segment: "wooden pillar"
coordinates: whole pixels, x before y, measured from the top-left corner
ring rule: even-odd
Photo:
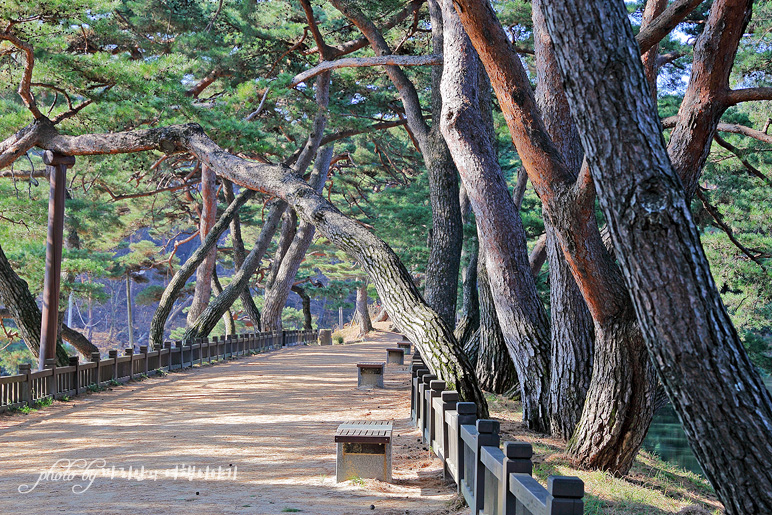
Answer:
[[[50,183],[50,188],[44,284],[41,335],[39,358],[39,370],[44,370],[46,360],[56,358],[56,345],[58,333],[58,312],[62,253],[66,174],[67,167],[74,165],[76,159],[71,156],[66,156],[50,151],[46,151],[43,156],[43,160],[46,165]]]

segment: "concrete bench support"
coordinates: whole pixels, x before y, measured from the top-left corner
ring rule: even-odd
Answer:
[[[410,355],[411,351],[411,343],[409,342],[398,342],[397,346],[404,351],[404,355]]]
[[[404,350],[400,348],[386,348],[387,356],[386,360],[387,364],[391,364],[404,365]]]
[[[318,336],[319,345],[323,346],[332,345],[332,338],[330,329],[321,329]]]
[[[338,428],[335,435],[336,449],[336,481],[340,482],[355,478],[368,478],[391,482],[392,476],[392,423],[384,421],[361,421],[343,423]]]
[[[378,363],[357,363],[358,373],[358,388],[384,388],[384,382],[383,377],[385,364],[382,362]]]

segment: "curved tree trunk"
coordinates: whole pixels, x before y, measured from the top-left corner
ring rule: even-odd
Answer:
[[[445,40],[445,63],[442,82],[443,112],[441,119],[442,130],[450,148],[477,218],[479,247],[484,250],[486,267],[491,280],[492,292],[501,328],[520,381],[524,421],[529,428],[544,432],[549,431],[549,366],[550,352],[549,325],[545,310],[538,296],[528,261],[525,235],[520,218],[504,181],[486,124],[479,110],[477,99],[478,78],[477,73],[478,59],[451,5],[443,1]]]
[[[42,314],[30,292],[27,283],[14,272],[1,247],[0,249],[0,301],[4,304],[16,326],[22,339],[35,357],[39,357]],[[62,346],[60,337],[58,337],[56,353],[58,364],[64,366],[68,364],[67,355]]]
[[[315,229],[313,224],[303,221],[300,225],[280,264],[275,275],[273,283],[270,288],[266,287],[265,303],[262,314],[262,323],[264,330],[281,330],[281,314],[295,280],[297,272],[313,239]],[[309,183],[317,193],[321,193],[327,178],[333,153],[333,145],[328,145],[318,150],[316,162]]]
[[[556,54],[565,83],[572,114],[580,132],[599,198],[652,360],[680,419],[692,448],[729,514],[772,513],[772,397],[751,363],[722,302],[699,239],[681,181],[669,159],[655,109],[624,4],[605,0],[590,0],[580,6],[569,0],[552,0],[544,10],[548,28],[555,44]],[[724,31],[734,17],[741,17],[740,33],[748,21],[750,2],[714,2],[706,30]],[[713,20],[714,13],[726,15]],[[631,154],[631,147],[642,150]]]
[[[476,373],[482,389],[493,393],[502,394],[517,386],[518,380],[513,361],[508,353],[506,343],[499,324],[491,291],[489,278],[484,258],[478,264],[479,315],[478,350],[476,364]]]
[[[357,288],[356,303],[356,317],[360,330],[360,336],[366,335],[373,330],[371,319],[369,314],[367,289],[368,283],[366,278],[362,280],[362,284]]]
[[[228,207],[220,218],[210,230],[202,244],[176,272],[165,289],[150,324],[150,345],[162,345],[165,325],[173,306],[185,284],[208,254],[210,249],[214,247],[218,239],[228,228],[230,222],[240,208],[255,195],[255,191],[250,189],[244,189]]]
[[[237,333],[232,313],[229,308],[223,315],[222,319],[224,323],[226,335],[235,335]],[[212,281],[211,285],[213,293],[217,296],[222,295],[223,289],[221,285],[215,268],[212,272]]]
[[[187,325],[192,325],[210,301],[212,276],[216,261],[216,246],[213,246],[198,268],[196,274],[195,290],[192,303],[187,314]],[[201,164],[201,186],[202,206],[199,225],[199,233],[202,243],[216,221],[217,200],[216,195],[216,175],[208,166]]]
[[[594,211],[594,190],[592,178],[585,166],[578,176],[563,160],[560,151],[554,144],[541,117],[527,74],[489,3],[458,0],[458,13],[487,68],[517,150],[531,182],[542,200],[548,223],[554,228],[564,255],[595,323],[595,344],[593,373],[582,417],[587,423],[580,422],[569,448],[582,453],[576,455],[582,465],[606,469],[625,474],[642,442],[653,413],[653,386],[649,364],[642,350],[642,342],[635,332],[636,323],[629,296],[619,269],[603,244]],[[594,410],[595,403],[607,400],[609,387],[614,393],[612,405]],[[550,55],[541,44],[540,59]],[[534,29],[538,30],[541,22],[535,17]],[[538,17],[539,3],[534,3],[534,12]],[[595,414],[608,417],[602,421]],[[616,383],[617,377],[622,377],[622,383]],[[549,68],[541,67],[542,74]]]
[[[301,299],[302,303],[302,310],[304,317],[304,330],[309,331],[313,330],[311,309],[310,307],[311,301],[310,297],[304,289],[298,285],[292,285],[291,291],[295,292]]]
[[[235,268],[234,273],[241,269],[246,257],[246,253],[241,231],[240,219],[237,212],[231,221],[230,228],[234,251],[234,260]],[[252,324],[255,331],[260,332],[261,328],[260,313],[252,297],[249,286],[245,286],[239,297],[242,302],[243,307]],[[235,199],[233,191],[233,185],[230,181],[224,180],[225,187],[224,188],[226,202],[230,205]]]
[[[480,314],[478,290],[478,260],[479,253],[476,239],[470,239],[467,246],[471,247],[468,251],[470,255],[468,264],[462,273],[462,284],[463,300],[462,315],[455,329],[454,334],[462,347],[466,347],[467,342],[472,338],[479,328],[480,320]]]

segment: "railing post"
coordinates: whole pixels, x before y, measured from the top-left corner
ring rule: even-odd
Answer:
[[[457,415],[456,420],[455,435],[457,440],[455,446],[457,454],[452,461],[458,466],[457,475],[457,490],[461,494],[461,486],[464,480],[465,465],[464,450],[464,443],[461,432],[461,426],[466,425],[475,424],[477,417],[477,407],[475,403],[469,402],[460,402],[456,404]]]
[[[108,353],[109,358],[114,360],[113,363],[113,368],[112,379],[117,381],[118,377],[118,365],[117,361],[118,355],[118,351],[115,349],[111,350],[109,350]]]
[[[426,393],[427,416],[426,431],[424,435],[430,450],[433,450],[433,444],[436,437],[435,418],[435,412],[433,404],[434,398],[440,397],[441,393],[446,389],[446,382],[439,380],[432,380],[429,385],[429,389]]]
[[[583,481],[576,477],[554,476],[549,476],[547,484],[547,490],[549,493],[546,503],[546,511],[547,515],[583,515],[583,507],[584,485]]]
[[[132,380],[134,379],[134,347],[124,348],[124,356],[128,356],[130,358],[129,363],[129,379]]]
[[[424,374],[421,379],[421,383],[419,386],[419,394],[418,399],[421,404],[420,423],[420,433],[425,443],[426,443],[426,432],[430,410],[430,406],[427,406],[426,397],[427,392],[430,388],[431,381],[436,380],[437,376],[433,374]]]
[[[515,473],[523,473],[531,475],[533,466],[531,460],[533,453],[531,444],[526,442],[521,442],[509,441],[504,443],[503,449],[505,456],[503,466],[504,478],[506,479],[500,484],[500,488],[498,500],[499,504],[499,512],[505,514],[515,514],[517,507],[517,501],[510,489],[510,474]]]
[[[98,387],[101,382],[101,356],[99,352],[96,351],[91,353],[90,358],[91,362],[96,363],[96,367],[93,369],[95,374],[94,382]]]
[[[429,368],[421,367],[415,370],[412,382],[413,382],[411,392],[411,412],[413,425],[417,428],[419,427],[421,404],[419,401],[419,388],[422,383],[422,376],[429,373]]]
[[[143,365],[144,374],[147,375],[149,370],[148,355],[148,346],[144,345],[145,346],[140,346],[140,348],[139,349],[144,361],[144,367]]]
[[[51,397],[55,399],[55,396],[58,392],[58,382],[56,374],[56,359],[45,359],[45,369],[52,369],[52,374],[49,379],[48,386],[48,393]]]
[[[443,468],[443,478],[447,479],[449,471],[447,465],[449,450],[449,435],[447,421],[447,412],[456,408],[459,398],[458,391],[444,391],[441,393],[442,405],[442,427],[438,429],[442,432],[442,446]]]
[[[69,366],[75,366],[75,380],[74,382],[75,396],[79,395],[80,391],[80,371],[79,356],[70,356],[69,359]]]
[[[499,447],[500,439],[499,434],[500,422],[489,419],[479,419],[476,423],[476,427],[478,432],[478,436],[475,448],[475,482],[473,486],[474,496],[476,507],[473,513],[477,513],[484,508],[485,486],[485,466],[482,461],[481,454],[481,448],[484,446]],[[500,493],[496,492],[496,498]]]
[[[164,345],[164,349],[167,350],[167,370],[171,371],[172,369],[172,343],[171,341],[167,341],[162,345]]]
[[[24,382],[21,383],[21,396],[20,401],[24,402],[28,406],[32,406],[32,392],[30,375],[31,373],[31,364],[27,363],[23,363],[19,365],[19,374],[25,376]]]

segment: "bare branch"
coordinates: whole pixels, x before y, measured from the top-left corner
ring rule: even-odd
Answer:
[[[761,179],[771,185],[772,185],[772,181],[765,175],[746,160],[743,155],[742,151],[716,134],[715,133],[714,139],[718,144],[731,152],[738,158],[750,174]]]
[[[326,71],[342,68],[351,67],[361,67],[384,66],[410,66],[443,65],[443,59],[441,55],[414,56],[388,55],[383,56],[360,58],[345,58],[334,61],[325,61],[310,69],[295,76],[289,86],[291,88]]]
[[[32,79],[32,75],[34,64],[34,53],[33,48],[30,44],[7,32],[0,33],[0,40],[4,40],[9,42],[17,48],[23,51],[25,55],[25,63],[21,81],[18,89],[18,93],[26,107],[30,110],[35,119],[40,119],[44,117],[38,108],[31,90]]]
[[[656,18],[647,26],[643,28],[636,37],[641,53],[645,52],[653,46],[657,44],[666,36],[694,10],[703,0],[676,0],[670,4],[664,12]]]
[[[713,218],[719,228],[721,228],[726,234],[730,240],[740,251],[766,271],[766,268],[759,258],[740,242],[735,237],[731,228],[723,220],[721,215],[715,206],[711,205],[700,189],[698,188],[695,195],[700,199],[704,207]]]
[[[756,88],[748,88],[729,91],[726,95],[725,99],[727,106],[733,106],[742,102],[755,101],[772,100],[772,87],[758,87]]]

